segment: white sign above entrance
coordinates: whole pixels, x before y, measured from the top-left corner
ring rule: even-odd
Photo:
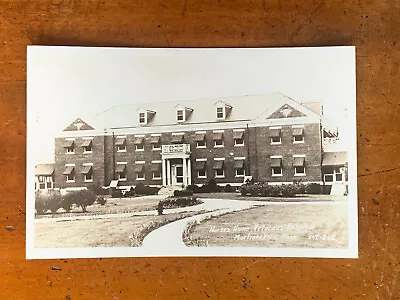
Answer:
[[[163,145],[162,148],[162,154],[190,154],[190,144],[172,144],[168,145]]]

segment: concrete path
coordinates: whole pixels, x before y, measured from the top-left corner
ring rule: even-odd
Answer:
[[[160,247],[164,247],[168,244],[168,247],[178,248],[186,247],[182,239],[182,234],[187,227],[189,223],[196,221],[196,222],[200,222],[208,218],[213,217],[232,212],[244,210],[256,206],[262,206],[269,203],[258,201],[228,200],[226,199],[201,199],[205,202],[201,206],[212,211],[172,222],[153,231],[144,238],[142,247],[157,249]]]

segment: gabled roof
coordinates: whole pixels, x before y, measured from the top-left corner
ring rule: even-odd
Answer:
[[[160,126],[173,125],[177,124],[176,119],[176,107],[180,105],[193,109],[193,112],[188,120],[183,123],[188,124],[212,123],[217,122],[215,113],[215,103],[222,102],[232,107],[230,112],[226,119],[218,122],[247,121],[256,120],[263,116],[263,121],[271,114],[283,105],[288,104],[306,115],[311,115],[320,119],[320,116],[292,99],[280,93],[263,95],[251,95],[228,97],[221,97],[188,101],[164,102],[156,102],[143,104],[119,105],[97,114],[97,119],[96,126],[98,129],[111,128],[124,128],[135,127],[139,125],[137,115],[138,108],[154,111],[157,113],[147,126]]]
[[[51,176],[54,172],[54,164],[37,164],[35,168],[35,175],[37,176],[42,175],[47,176]]]
[[[94,128],[87,123],[82,120],[81,118],[77,118],[74,122],[72,122],[69,126],[64,129],[64,131],[72,131],[89,130],[94,130]]]

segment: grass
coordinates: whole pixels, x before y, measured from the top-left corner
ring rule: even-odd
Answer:
[[[304,247],[313,248],[346,248],[348,243],[347,210],[347,202],[335,203],[326,202],[317,204],[306,204],[268,205],[238,212],[230,213],[204,221],[199,224],[191,224],[184,236],[184,241],[187,246],[193,246],[206,245],[210,247],[215,246],[240,247],[263,247],[274,248],[291,247],[300,248]]]
[[[199,193],[194,195],[199,198],[220,199],[242,200],[249,201],[257,201],[280,202],[301,202],[324,201],[343,201],[347,199],[347,197],[343,196],[319,195],[300,194],[293,198],[279,197],[273,197],[251,196],[242,196],[239,192],[235,192],[229,193],[222,192],[218,193]]]
[[[133,246],[131,236],[137,234],[140,242],[148,233],[162,225],[187,217],[192,216],[202,212],[186,212],[173,214],[157,216],[136,216],[127,218],[82,220],[57,222],[39,223],[35,223],[35,247],[42,248],[63,248],[86,247],[128,247]]]

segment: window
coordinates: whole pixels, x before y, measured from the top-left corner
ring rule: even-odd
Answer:
[[[157,135],[153,136],[151,136],[150,140],[150,144],[152,144],[152,150],[161,150],[161,141],[160,143],[161,136]]]
[[[305,167],[303,166],[298,166],[294,167],[294,175],[305,175]]]
[[[219,169],[215,170],[215,177],[220,178],[224,177],[225,176],[224,171],[223,169]]]
[[[145,173],[142,171],[138,172],[136,174],[136,180],[144,180],[145,178]]]
[[[46,185],[47,189],[51,189],[53,186],[52,187],[52,182],[48,181],[50,182],[47,182],[47,187]]]
[[[84,174],[84,180],[85,182],[89,182],[93,181],[93,179],[92,172],[88,172],[90,173]]]
[[[65,140],[64,147],[66,149],[66,153],[69,154],[74,154],[74,140]]]
[[[92,140],[90,139],[84,139],[82,145],[84,152],[85,153],[92,153]]]
[[[271,145],[281,144],[281,129],[279,128],[270,128],[270,131]]]
[[[45,181],[45,177],[43,176],[39,176],[38,180],[39,182],[39,189],[45,189],[46,186]]]
[[[126,163],[117,163],[117,165],[115,171],[115,172],[118,176],[118,180],[125,181],[127,180]]]
[[[244,146],[244,131],[234,131],[233,133],[234,145],[237,146]]]
[[[177,121],[180,122],[184,121],[184,110],[180,109],[178,110],[177,111]]]
[[[135,136],[134,142],[135,146],[135,151],[144,151],[144,137],[142,136]]]
[[[272,176],[281,176],[282,174],[282,168],[280,167],[272,167]]]
[[[215,132],[213,133],[214,147],[222,147],[224,146],[223,137],[223,132]]]
[[[206,143],[205,139],[206,133],[204,132],[198,132],[198,134],[197,132],[195,136],[196,146],[198,148],[206,148]]]
[[[282,157],[278,156],[273,156],[275,157],[271,157],[271,168],[272,176],[282,176]]]
[[[294,175],[297,176],[305,176],[305,156],[298,155],[294,155],[293,158]]]
[[[152,179],[156,180],[157,179],[161,179],[161,172],[159,171],[153,171],[152,174]]]
[[[124,137],[117,137],[115,144],[117,148],[117,152],[126,152],[126,138]]]
[[[146,124],[146,113],[144,112],[140,112],[139,115],[139,123],[142,124]]]
[[[84,181],[87,182],[92,182],[93,180],[93,173],[92,164],[83,164],[83,167],[81,172],[84,176]]]
[[[214,161],[213,170],[214,168],[214,173],[216,178],[221,178],[225,177],[224,170],[224,160],[220,159],[215,159]]]
[[[217,107],[216,112],[217,119],[223,119],[225,118],[225,114],[224,107]]]
[[[338,173],[334,175],[336,176],[335,177],[336,181],[343,181],[343,174],[342,173]]]
[[[206,175],[206,170],[204,169],[200,169],[202,170],[198,170],[197,173],[197,177],[200,178],[204,178],[208,177]]]
[[[74,182],[75,180],[75,173],[74,166],[72,165],[66,165],[65,169],[63,173],[63,175],[66,175],[66,181],[69,182]]]
[[[325,174],[324,177],[325,182],[333,182],[334,180],[334,175],[332,174]]]
[[[206,147],[206,143],[203,139],[202,141],[197,141],[196,143],[196,147],[199,148],[205,148]]]
[[[245,176],[245,169],[243,168],[239,168],[241,169],[236,169],[236,177],[241,177]]]
[[[293,128],[293,133],[292,131],[293,137],[293,143],[304,143],[304,137],[303,128],[299,128],[295,127],[297,128]]]

